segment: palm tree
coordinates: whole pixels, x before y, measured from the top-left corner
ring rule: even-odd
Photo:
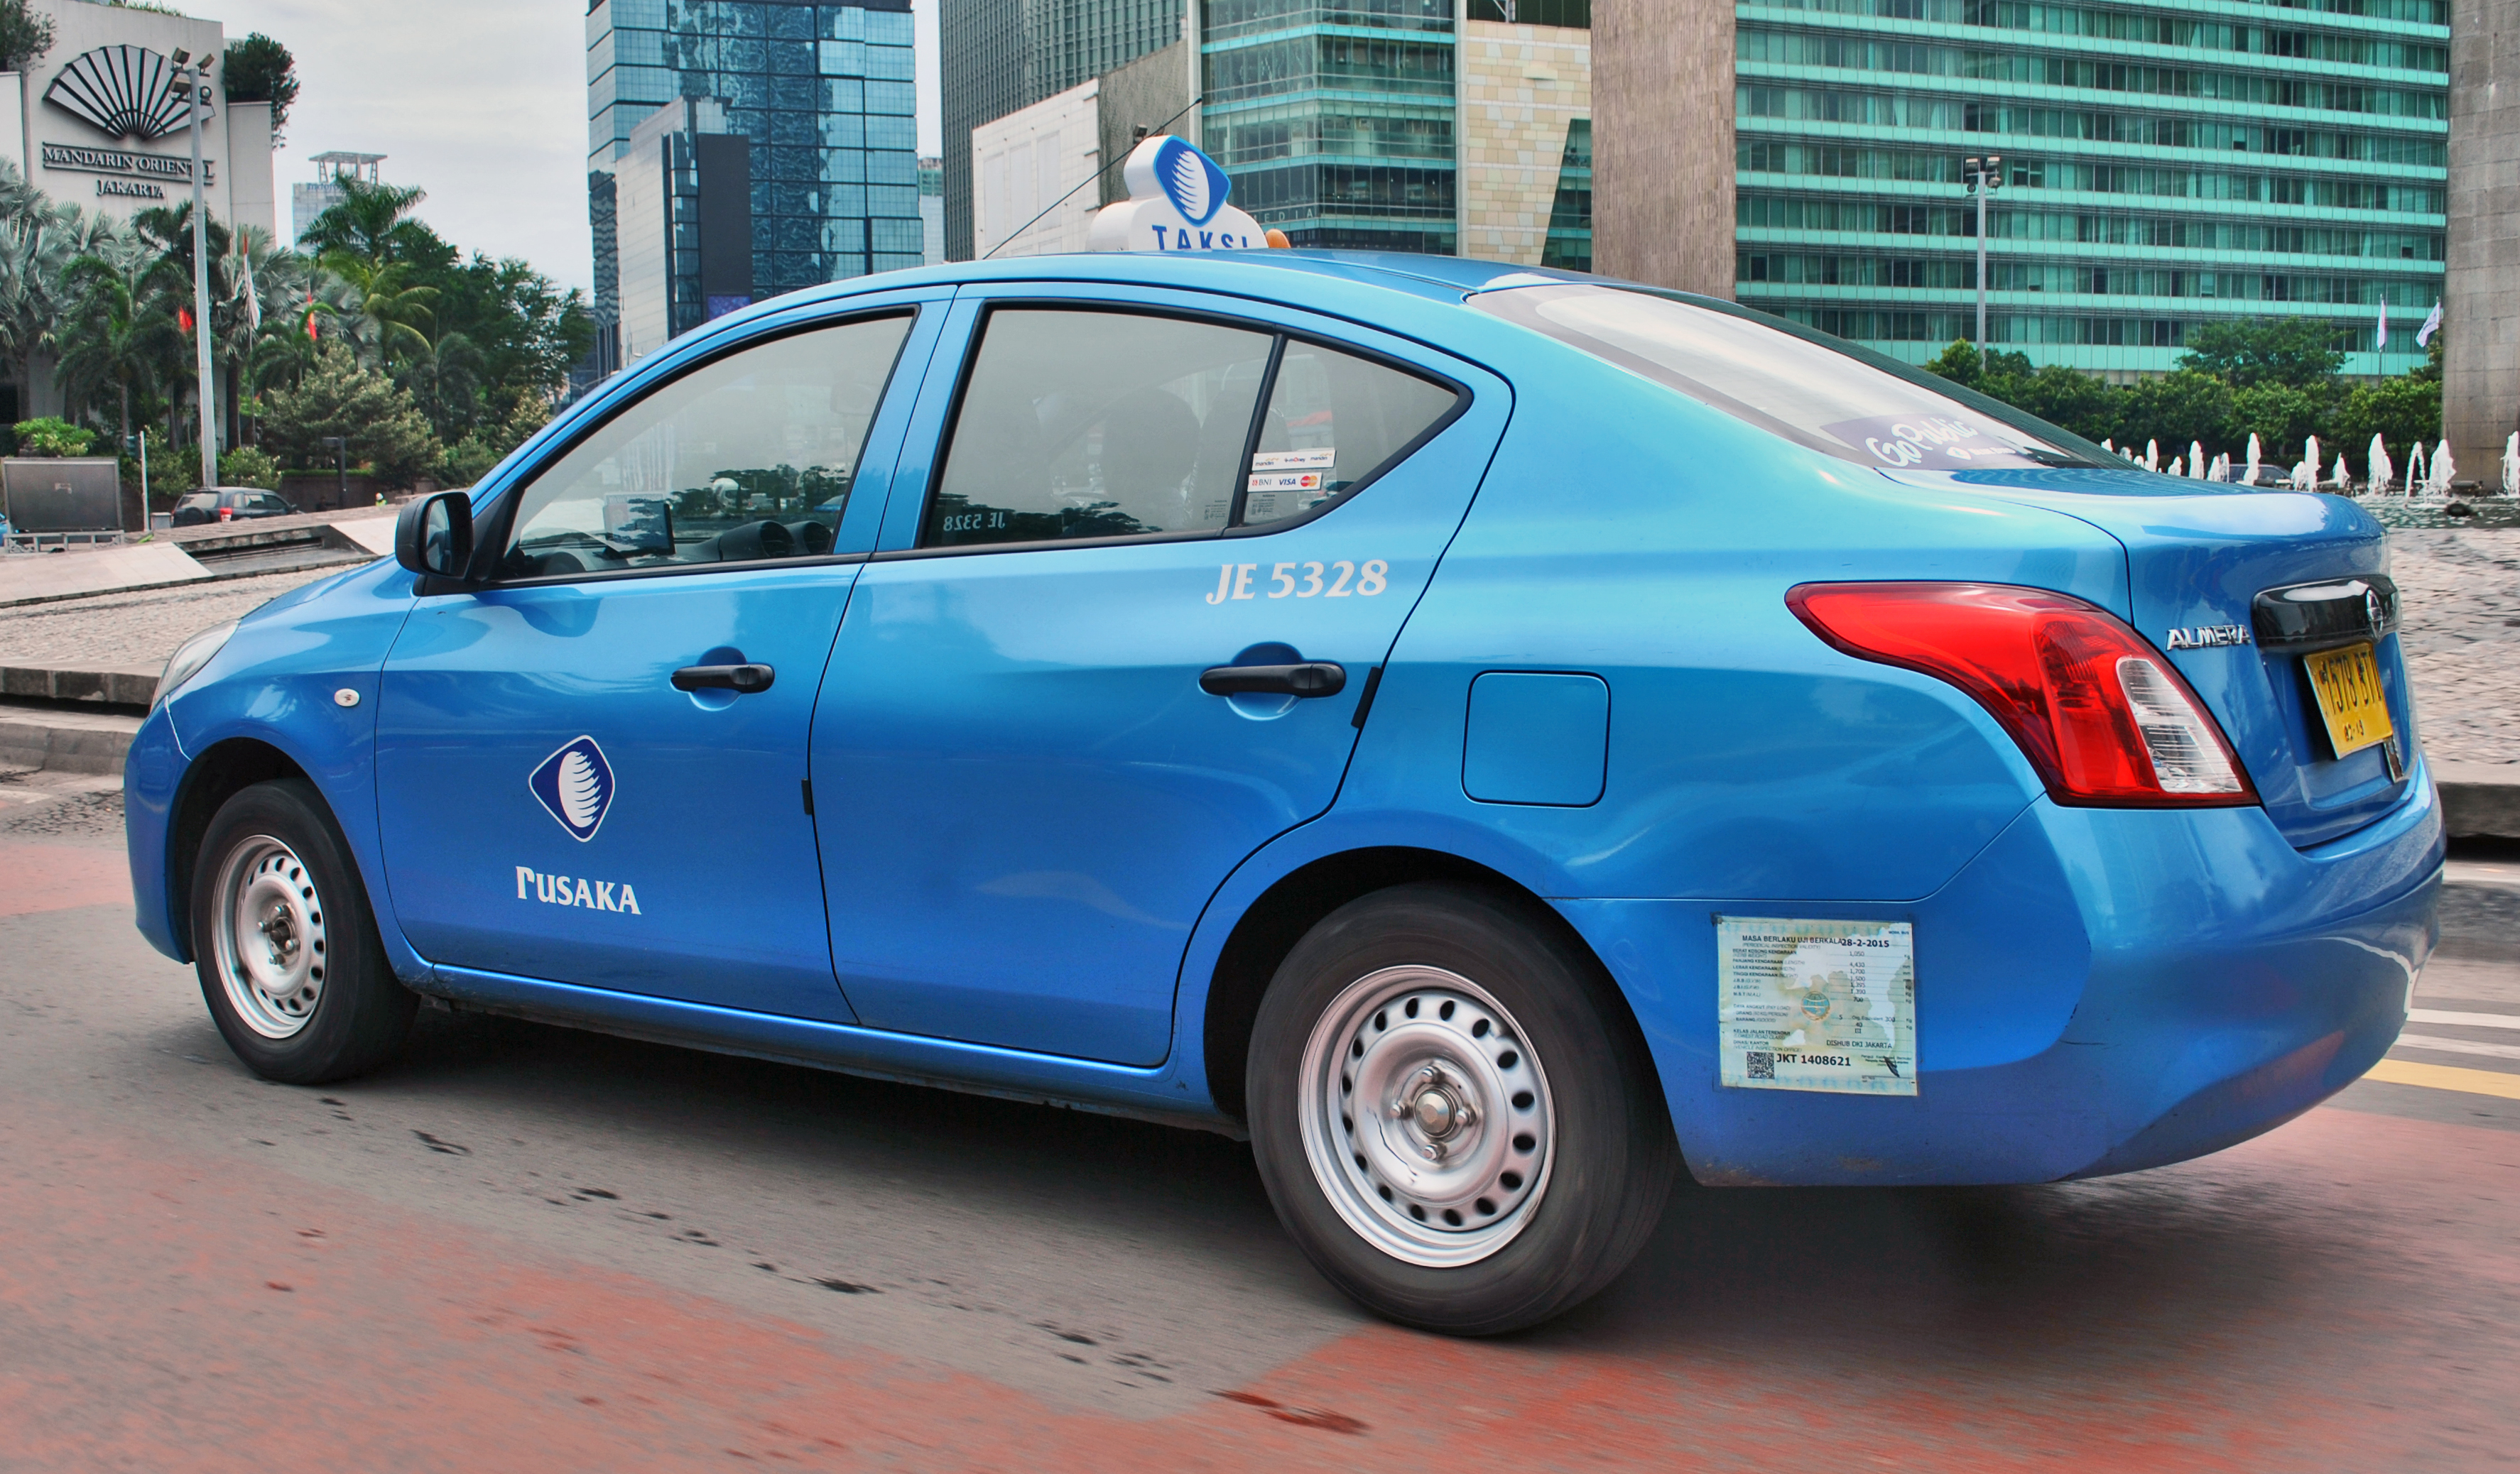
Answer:
[[[438,292],[434,288],[406,285],[412,268],[400,262],[380,265],[345,248],[327,252],[317,263],[337,290],[319,293],[319,310],[343,332],[362,367],[375,368],[430,352],[430,339],[420,325],[429,322]]]
[[[427,196],[423,190],[370,182],[345,174],[337,174],[336,181],[342,198],[316,217],[298,243],[299,248],[319,258],[344,251],[377,266],[382,266],[405,254],[413,233],[405,230],[410,214]]]
[[[99,250],[117,231],[111,216],[86,214],[73,204],[54,204],[41,191],[28,185],[14,166],[0,160],[0,355],[13,367],[22,391],[31,397],[36,357],[55,348],[57,328],[68,302],[61,277],[70,259]],[[21,405],[22,414],[31,412],[31,405]]]
[[[76,294],[68,326],[60,335],[59,380],[72,402],[92,402],[110,386],[117,392],[121,434],[126,444],[131,432],[131,400],[134,389],[149,391],[161,365],[183,352],[186,337],[160,292],[152,290],[162,261],[147,243],[132,237],[108,242],[103,249],[71,261],[63,276],[64,289]]]

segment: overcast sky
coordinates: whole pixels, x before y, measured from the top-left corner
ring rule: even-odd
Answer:
[[[584,0],[428,0],[420,4],[381,4],[374,0],[180,0],[179,8],[222,22],[231,43],[255,30],[271,34],[293,52],[301,87],[275,165],[281,229],[290,226],[289,186],[314,178],[310,156],[325,152],[383,153],[385,179],[428,191],[419,213],[459,248],[523,257],[563,286],[591,288],[592,271],[584,187],[587,119],[584,69]],[[938,150],[933,0],[913,0],[918,16],[922,153]]]

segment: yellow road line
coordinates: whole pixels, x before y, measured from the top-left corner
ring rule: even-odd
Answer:
[[[2394,1059],[2382,1059],[2365,1075],[2364,1079],[2516,1099],[2520,1099],[2520,1074],[2514,1074],[2411,1062]]]

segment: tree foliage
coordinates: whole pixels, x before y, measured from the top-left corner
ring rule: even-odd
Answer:
[[[408,392],[380,371],[360,366],[345,344],[326,344],[294,386],[268,395],[261,425],[268,448],[285,462],[301,466],[333,463],[334,451],[324,443],[328,437],[343,438],[350,463],[372,467],[378,476],[402,485],[436,462],[441,447]]]
[[[278,144],[299,87],[293,68],[293,57],[282,43],[263,33],[254,32],[227,47],[222,64],[224,95],[228,102],[268,102],[271,106],[271,122],[274,144]]]
[[[29,0],[0,0],[0,70],[25,71],[50,50],[55,38],[54,22],[49,14],[31,7]]]
[[[2358,463],[2374,432],[2400,447],[2438,435],[2441,417],[2440,367],[2443,337],[2433,336],[2428,366],[2375,382],[2346,381],[2335,375],[2344,358],[2331,327],[2291,318],[2270,322],[2203,325],[2190,334],[2187,352],[2174,371],[2122,385],[2055,364],[2034,370],[2026,354],[1999,350],[1982,356],[1965,340],[1956,341],[1924,368],[2094,441],[2107,439],[2125,448],[2157,441],[2162,457],[2184,456],[2192,445],[2239,458],[2251,433],[2259,436],[2270,462],[2288,464],[2311,434]]]

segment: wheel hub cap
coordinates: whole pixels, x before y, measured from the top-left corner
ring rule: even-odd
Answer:
[[[215,961],[227,998],[247,1026],[267,1038],[288,1039],[304,1029],[322,996],[327,967],[324,910],[311,873],[289,846],[274,837],[258,835],[240,840],[220,868],[214,927]]]
[[[1519,1232],[1545,1188],[1554,1133],[1546,1078],[1506,1009],[1469,980],[1433,967],[1388,968],[1356,982],[1325,1012],[1308,1043],[1300,1106],[1308,1159],[1322,1187],[1345,1220],[1378,1247],[1404,1261],[1433,1267],[1459,1266],[1486,1258]]]

